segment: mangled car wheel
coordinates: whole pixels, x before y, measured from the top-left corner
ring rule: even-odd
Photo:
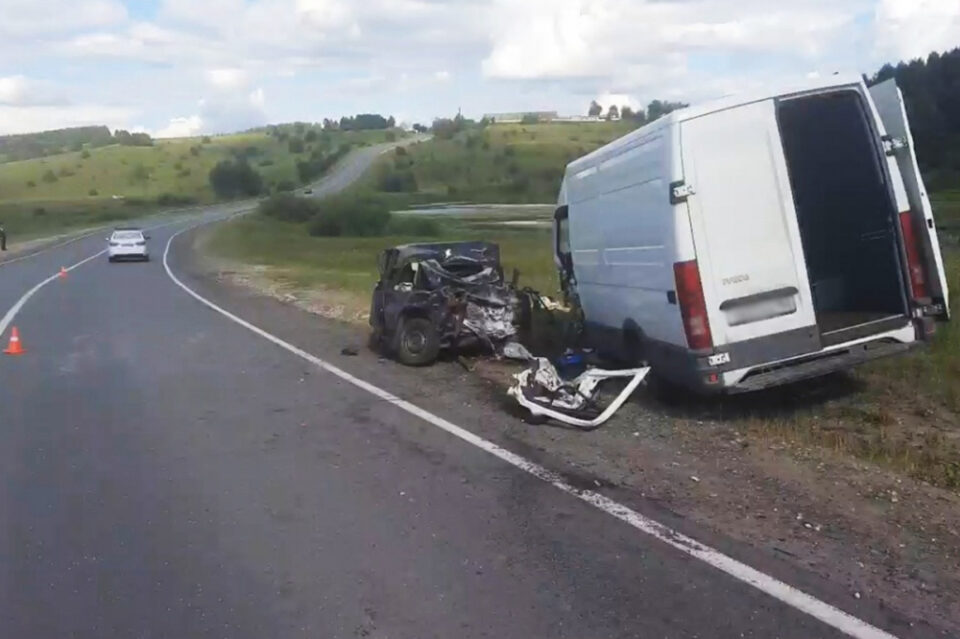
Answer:
[[[394,349],[397,359],[402,363],[409,366],[424,366],[433,363],[437,358],[440,348],[440,339],[435,326],[429,319],[413,317],[404,319],[396,335]]]

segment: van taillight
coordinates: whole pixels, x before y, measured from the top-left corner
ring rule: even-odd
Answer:
[[[697,260],[674,263],[674,268],[677,291],[677,299],[680,309],[689,348],[693,350],[703,350],[712,348],[713,344]]]
[[[914,300],[920,300],[928,297],[925,272],[921,257],[921,251],[918,237],[915,231],[912,215],[909,211],[899,213],[900,224],[906,252],[912,295]]]

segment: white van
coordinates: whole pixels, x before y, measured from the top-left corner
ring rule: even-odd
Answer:
[[[583,310],[587,341],[602,352],[633,362],[646,361],[662,379],[704,392],[750,391],[822,374],[887,355],[905,352],[931,338],[935,319],[949,319],[948,290],[931,207],[918,168],[901,93],[892,80],[868,89],[862,79],[835,76],[800,88],[724,100],[672,113],[568,165],[554,221],[555,256],[565,290]]]

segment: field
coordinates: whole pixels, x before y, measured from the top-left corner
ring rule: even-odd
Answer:
[[[364,183],[369,188],[383,191],[384,175],[413,173],[418,199],[494,203],[546,203],[555,202],[566,164],[575,159],[631,131],[634,127],[633,122],[604,122],[587,124],[562,123],[521,125],[497,125],[463,131],[449,139],[435,139],[429,142],[413,145],[393,156],[386,157]]]
[[[337,132],[320,134],[313,144],[306,144],[303,153],[291,153],[288,142],[265,133],[250,133],[204,138],[156,140],[153,146],[127,146],[115,145],[14,162],[0,163],[0,220],[5,226],[12,242],[140,216],[147,212],[183,204],[212,202],[215,198],[208,180],[210,169],[222,159],[244,155],[262,176],[267,187],[273,189],[285,181],[289,186],[297,183],[296,160],[308,157],[312,149],[333,149],[342,144],[367,145],[385,141],[388,131]]]
[[[551,257],[549,228],[508,227],[500,224],[502,215],[521,220],[526,213],[517,210],[490,217],[441,219],[442,237],[393,236],[366,238],[325,238],[308,236],[303,225],[281,222],[254,214],[220,226],[210,238],[207,248],[211,254],[236,264],[241,262],[267,269],[266,274],[283,288],[298,294],[313,289],[339,292],[346,316],[358,318],[369,308],[369,295],[377,279],[376,257],[384,248],[405,243],[423,241],[480,239],[499,242],[505,270],[509,274],[514,267],[521,271],[521,285],[530,286],[545,293],[555,293],[558,287],[556,274]]]

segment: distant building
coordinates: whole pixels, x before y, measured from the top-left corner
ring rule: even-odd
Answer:
[[[547,112],[540,112],[532,111],[530,112],[502,113],[495,113],[485,114],[483,117],[493,123],[503,124],[512,123],[519,123],[523,121],[524,117],[532,116],[536,117],[539,121],[546,122],[555,120],[559,117],[557,112],[553,111]]]

